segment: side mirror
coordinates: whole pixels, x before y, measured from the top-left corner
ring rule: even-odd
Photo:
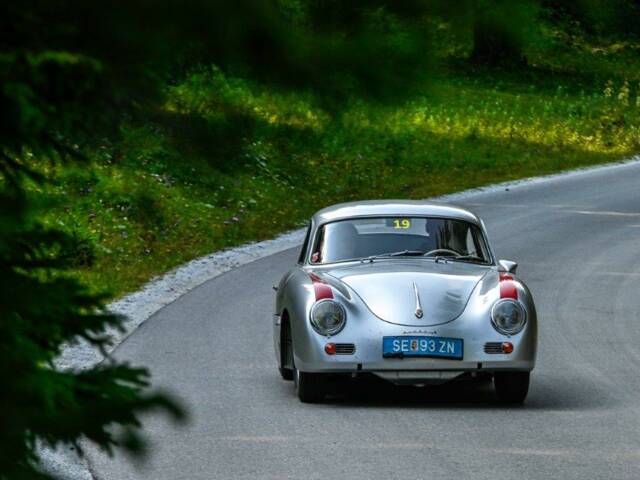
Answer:
[[[498,270],[504,272],[515,274],[518,266],[519,265],[515,262],[507,260],[499,260],[498,263]]]

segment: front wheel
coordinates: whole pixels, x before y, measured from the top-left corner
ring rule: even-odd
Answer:
[[[530,381],[530,372],[499,372],[494,374],[494,387],[498,400],[504,403],[517,404],[522,404],[525,400],[528,393]]]
[[[301,402],[306,403],[317,403],[323,400],[326,392],[325,385],[325,380],[323,374],[304,372],[299,371],[294,365],[293,370],[294,382],[297,394]]]
[[[281,362],[281,367],[279,367],[279,371],[283,379],[289,381],[294,379],[293,364],[293,352],[291,331],[289,326],[288,317],[284,318],[282,325],[280,348]]]

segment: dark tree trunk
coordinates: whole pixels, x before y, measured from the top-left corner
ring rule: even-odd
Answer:
[[[520,42],[515,34],[499,22],[492,19],[483,18],[479,18],[475,20],[473,35],[473,49],[470,58],[473,63],[491,65],[489,66],[523,63],[523,56]]]

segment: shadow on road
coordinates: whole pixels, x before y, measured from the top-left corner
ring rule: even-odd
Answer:
[[[491,379],[454,381],[440,385],[420,387],[406,386],[398,386],[372,376],[347,380],[339,379],[333,384],[332,393],[325,400],[325,404],[341,407],[410,408],[462,409],[466,408],[544,410],[580,410],[614,406],[615,400],[602,391],[594,389],[591,385],[579,384],[570,386],[548,377],[533,380],[527,400],[523,406],[506,405],[499,402],[495,396]]]

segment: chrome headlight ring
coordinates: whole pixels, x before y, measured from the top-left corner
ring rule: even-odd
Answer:
[[[315,303],[311,309],[310,314],[310,322],[314,330],[321,335],[326,336],[331,336],[340,332],[344,327],[346,323],[346,312],[343,306],[334,300],[330,299],[324,299]]]
[[[494,304],[491,310],[491,322],[494,329],[500,333],[508,336],[515,335],[522,331],[527,321],[526,311],[523,305],[515,299],[501,299]]]

